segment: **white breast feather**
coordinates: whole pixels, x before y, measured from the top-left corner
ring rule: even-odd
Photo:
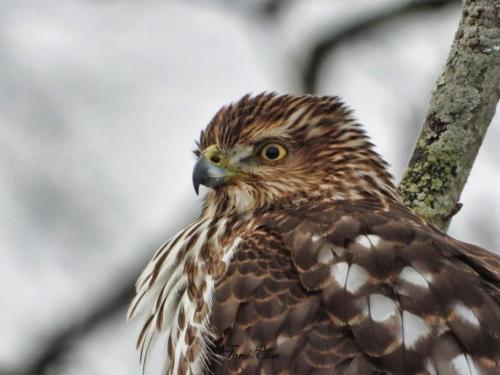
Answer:
[[[228,265],[232,258],[234,252],[241,240],[238,236],[229,247],[222,248],[220,239],[224,232],[227,220],[223,218],[216,223],[218,227],[213,237],[208,240],[207,235],[212,219],[199,219],[174,236],[163,246],[159,249],[140,276],[136,285],[136,295],[130,306],[128,313],[129,320],[138,315],[143,315],[144,332],[138,343],[141,349],[141,360],[144,366],[152,343],[156,338],[162,338],[165,353],[168,353],[167,348],[168,339],[172,340],[174,351],[174,358],[170,358],[165,354],[166,359],[163,368],[163,374],[177,374],[179,370],[179,359],[186,356],[188,349],[184,339],[188,326],[196,327],[201,339],[201,346],[200,355],[188,368],[188,374],[198,374],[204,369],[207,362],[207,348],[214,334],[209,330],[208,320],[211,311],[215,282],[210,276],[200,270],[197,272],[196,285],[201,285],[202,278],[205,278],[206,288],[203,298],[208,308],[208,314],[200,324],[195,321],[196,305],[190,301],[188,294],[188,277],[183,269],[187,259],[192,259],[197,267],[201,267],[203,261],[200,257],[200,251],[206,241],[210,241],[213,249],[221,254],[223,262]],[[181,306],[185,312],[186,322],[182,330],[179,326],[179,315]],[[158,263],[162,258],[164,259],[155,281],[151,285],[151,281]],[[189,250],[184,248],[194,234],[199,237]],[[180,251],[186,251],[182,263],[177,264]]]

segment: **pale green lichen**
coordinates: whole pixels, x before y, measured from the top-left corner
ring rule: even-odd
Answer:
[[[467,179],[467,174],[459,175],[456,171],[469,171],[472,163],[472,159],[465,157],[467,151],[477,147],[473,142],[474,137],[461,127],[449,127],[435,142],[427,143],[423,149],[421,158],[408,171],[400,187],[405,204],[414,209],[419,215],[440,226],[445,225],[447,216],[453,209],[460,193],[462,184]]]
[[[495,3],[488,0],[464,0],[463,5],[463,14],[445,69],[438,79],[437,86],[430,103],[428,114],[411,160],[400,185],[400,190],[403,202],[424,218],[445,230],[451,217],[455,212],[457,203],[489,124],[493,116],[500,94],[500,49],[494,47],[500,45],[500,13],[495,7]]]

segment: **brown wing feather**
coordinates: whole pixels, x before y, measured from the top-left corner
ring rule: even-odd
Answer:
[[[263,215],[261,227],[249,238],[243,238],[225,277],[217,284],[211,323],[219,338],[214,347],[221,354],[210,366],[218,374],[298,374],[445,373],[475,373],[475,368],[489,374],[498,371],[500,358],[499,258],[481,249],[455,241],[431,227],[402,206],[380,207],[375,202],[339,203],[274,211]]]

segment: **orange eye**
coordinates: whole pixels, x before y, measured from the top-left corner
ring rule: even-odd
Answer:
[[[262,148],[260,152],[260,156],[265,160],[270,161],[276,161],[281,159],[286,156],[287,152],[285,148],[281,145],[276,143],[271,143],[266,145]]]

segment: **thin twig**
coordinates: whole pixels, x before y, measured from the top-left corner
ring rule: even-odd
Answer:
[[[24,361],[22,368],[3,372],[0,372],[1,375],[43,375],[48,374],[53,366],[60,363],[64,357],[73,347],[75,341],[84,337],[90,333],[96,328],[118,313],[123,312],[123,318],[125,322],[125,308],[134,294],[134,282],[130,279],[123,282],[123,285],[116,290],[93,310],[84,316],[80,317],[51,336],[44,344],[41,351],[37,354],[35,358],[28,361]],[[130,276],[140,273],[139,266],[137,272],[131,272]]]
[[[258,13],[265,17],[273,20],[282,13],[283,10],[293,2],[292,0],[269,0],[260,6]]]
[[[51,368],[62,361],[67,353],[73,349],[75,342],[82,339],[104,323],[118,314],[122,314],[124,325],[126,317],[126,309],[135,294],[135,283],[138,276],[151,257],[155,248],[166,240],[165,231],[161,232],[152,240],[148,241],[148,243],[140,246],[136,251],[145,254],[144,259],[135,263],[131,270],[125,272],[124,280],[120,281],[119,285],[106,296],[90,311],[69,324],[63,327],[46,341],[41,350],[34,358],[28,361],[24,361],[22,368],[4,372],[0,372],[0,375],[44,375],[50,373]],[[188,209],[178,221],[179,228],[184,223],[190,222],[185,218],[191,218],[196,215]]]
[[[301,73],[302,88],[304,92],[313,94],[317,92],[321,69],[329,54],[333,52],[341,44],[361,34],[366,34],[376,27],[400,17],[424,10],[433,10],[438,9],[450,3],[458,3],[458,0],[413,0],[405,2],[397,2],[389,7],[367,16],[349,24],[342,28],[335,28],[315,43],[310,50],[307,57]]]

